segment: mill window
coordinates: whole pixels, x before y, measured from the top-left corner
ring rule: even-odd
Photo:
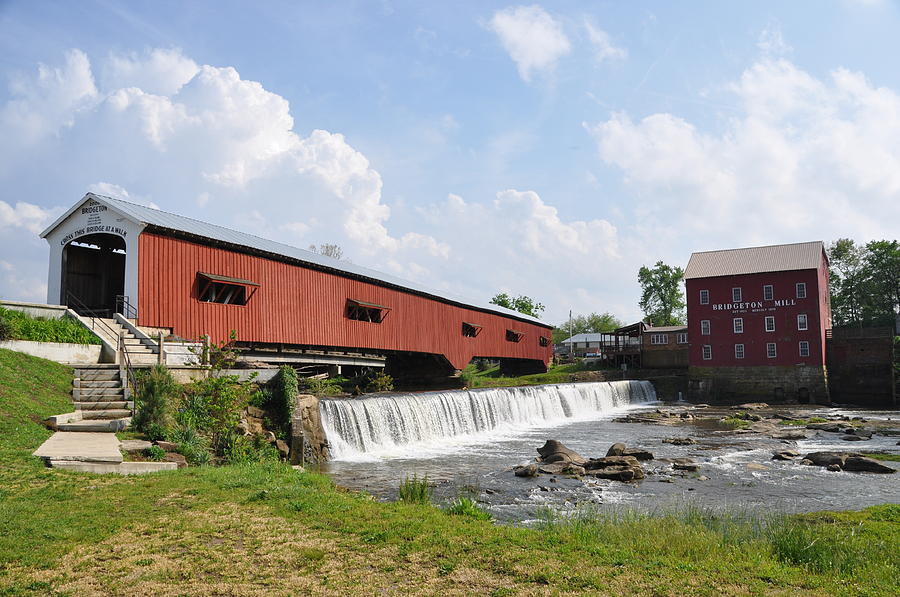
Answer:
[[[709,304],[709,290],[700,290],[700,304],[704,305]]]
[[[680,344],[687,344],[688,342],[688,333],[686,332],[680,332],[677,336],[677,343]]]
[[[765,316],[765,332],[775,332],[775,316]]]
[[[800,357],[810,357],[809,343],[808,341],[799,341],[799,353]]]
[[[806,298],[807,294],[806,289],[806,283],[801,282],[796,284],[796,298]]]
[[[732,288],[732,303],[738,303],[742,302],[742,290],[740,287]]]
[[[743,333],[744,329],[743,322],[743,318],[733,318],[733,329],[734,333]]]
[[[773,285],[764,285],[763,290],[763,296],[764,300],[773,300],[774,294]]]
[[[711,345],[703,345],[702,350],[702,356],[703,360],[711,360],[712,358],[712,354]]]
[[[745,354],[744,349],[744,344],[736,344],[734,345],[735,355],[735,359],[744,359]]]
[[[701,320],[701,335],[710,335],[710,321],[708,320]]]
[[[767,343],[767,358],[776,358],[777,354],[777,350],[776,345],[775,343]]]
[[[801,331],[808,329],[808,319],[806,314],[798,314],[797,319],[797,329]]]

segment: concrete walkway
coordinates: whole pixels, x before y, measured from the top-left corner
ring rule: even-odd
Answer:
[[[33,454],[48,461],[73,461],[117,464],[122,462],[123,458],[119,448],[120,442],[114,433],[92,432],[75,432],[61,431],[56,432],[41,445]]]
[[[121,443],[114,433],[57,431],[41,445],[33,454],[45,460],[49,466],[68,470],[106,474],[119,474],[126,475],[141,474],[166,470],[176,470],[177,462],[124,462],[120,447]]]

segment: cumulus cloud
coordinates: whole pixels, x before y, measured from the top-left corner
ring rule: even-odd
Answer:
[[[138,88],[147,94],[162,95],[171,95],[175,93],[198,73],[200,67],[192,60],[184,56],[180,49],[152,49],[140,54],[135,52],[124,54],[112,54],[106,62],[101,72],[100,81],[103,89],[115,89]]]
[[[588,34],[588,38],[593,47],[596,60],[601,63],[607,61],[624,60],[627,56],[627,51],[623,48],[618,47],[613,44],[608,33],[598,27],[590,21],[586,19],[584,24]]]
[[[596,140],[602,161],[621,169],[646,226],[678,227],[686,233],[703,232],[704,241],[716,244],[693,249],[726,247],[753,243],[788,242],[849,236],[864,239],[894,235],[900,210],[900,96],[892,90],[875,86],[861,74],[838,68],[826,79],[816,78],[785,59],[764,58],[744,71],[738,80],[726,86],[725,91],[742,109],[721,131],[706,132],[684,119],[669,113],[652,114],[636,121],[624,112],[613,114],[607,121],[586,126]]]
[[[525,82],[530,82],[535,72],[551,72],[560,58],[571,51],[571,44],[560,23],[538,5],[509,7],[495,12],[489,23],[489,28],[497,34],[504,48],[516,64],[520,76]]]
[[[60,210],[48,210],[33,204],[19,201],[14,206],[0,199],[0,230],[8,228],[21,228],[35,234],[40,233],[52,220]]]

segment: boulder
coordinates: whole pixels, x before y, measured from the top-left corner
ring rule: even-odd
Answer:
[[[265,439],[267,443],[271,444],[275,444],[277,440],[276,436],[275,435],[272,431],[266,431],[265,434]]]
[[[290,449],[288,445],[284,440],[278,439],[275,443],[276,448],[283,459],[287,459],[289,455]]]
[[[539,473],[539,469],[537,464],[532,463],[525,465],[521,465],[514,468],[514,472],[515,476],[520,477],[536,477]]]
[[[698,443],[695,439],[688,437],[674,437],[670,438],[666,438],[662,440],[664,443],[668,443],[674,445],[694,445]]]
[[[843,465],[843,470],[857,472],[868,472],[888,474],[895,473],[897,470],[874,459],[861,456],[848,456]]]
[[[246,406],[245,410],[248,416],[261,419],[265,417],[265,412],[263,409],[253,406]]]
[[[160,441],[155,442],[158,447],[167,452],[173,452],[177,449],[177,445],[172,442],[164,441],[160,440]]]
[[[607,457],[591,459],[585,462],[582,466],[587,470],[593,470],[617,466],[640,467],[638,460],[632,456],[607,456]]]
[[[694,418],[694,417],[692,414],[688,413],[682,413],[680,416],[680,418],[686,420],[690,420]]]
[[[629,448],[624,451],[623,456],[631,456],[635,458],[639,461],[648,461],[654,459],[654,456],[650,451],[634,448]]]
[[[746,469],[754,471],[760,471],[769,470],[769,467],[759,463],[751,462],[746,464]]]
[[[252,433],[250,429],[250,425],[247,419],[240,419],[237,425],[237,430],[241,435],[245,436],[252,435]]]
[[[841,437],[842,441],[864,441],[867,439],[863,437],[858,435],[849,434]]]
[[[767,403],[760,402],[756,403],[747,403],[730,407],[733,410],[758,410],[768,408],[769,406]]]
[[[152,446],[152,442],[141,440],[121,440],[120,445],[120,450],[127,453],[142,453]]]
[[[568,448],[563,444],[557,440],[547,440],[543,446],[537,449],[543,463],[551,464],[552,463],[570,463],[580,464],[584,463],[586,459],[576,452]]]
[[[838,422],[826,422],[824,423],[811,423],[806,425],[806,429],[811,429],[839,433],[847,433],[855,428]]]
[[[773,439],[786,440],[806,439],[808,435],[803,429],[789,429],[787,430],[778,430],[771,433],[770,435]]]
[[[691,462],[689,463],[677,463],[677,462],[672,465],[674,470],[680,470],[690,472],[697,472],[701,466],[699,464]]]
[[[609,449],[606,455],[607,457],[614,456],[622,456],[627,448],[624,443],[614,443]]]
[[[831,464],[826,467],[826,470],[832,472],[840,472],[842,469],[840,465],[835,463],[836,464]]]
[[[163,461],[169,462],[173,462],[177,463],[177,468],[184,468],[188,466],[185,456],[177,453],[166,453]]]
[[[792,450],[783,450],[781,451],[777,451],[773,453],[772,460],[789,461],[794,459],[800,456],[799,452]]]
[[[611,466],[605,468],[585,471],[588,473],[586,474],[599,478],[625,482],[643,479],[644,475],[643,470],[639,467],[635,468],[627,466]]]
[[[804,456],[804,459],[810,461],[813,465],[826,467],[835,464],[842,466],[847,458],[850,454],[843,452],[838,452],[823,451],[810,453]]]

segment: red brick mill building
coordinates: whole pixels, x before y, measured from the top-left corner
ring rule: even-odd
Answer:
[[[690,343],[689,370],[689,397],[699,400],[745,399],[753,396],[761,400],[796,400],[802,402],[829,402],[825,352],[826,330],[831,328],[828,262],[823,243],[816,241],[801,243],[692,253],[685,273]]]

